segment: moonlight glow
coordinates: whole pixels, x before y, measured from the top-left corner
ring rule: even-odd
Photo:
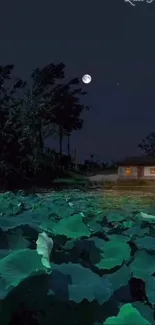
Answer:
[[[90,83],[92,79],[92,77],[90,75],[86,74],[82,77],[82,81],[86,84]]]

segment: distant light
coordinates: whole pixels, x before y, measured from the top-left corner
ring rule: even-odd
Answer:
[[[92,78],[90,75],[86,74],[82,77],[82,81],[86,84],[89,84],[91,82]]]

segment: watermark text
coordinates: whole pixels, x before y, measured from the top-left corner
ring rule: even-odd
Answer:
[[[125,2],[131,4],[132,6],[136,6],[136,3],[140,2],[144,2],[150,4],[154,2],[154,0],[124,0]]]

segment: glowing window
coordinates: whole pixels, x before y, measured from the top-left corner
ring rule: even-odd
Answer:
[[[155,168],[150,168],[150,174],[155,174]]]
[[[132,174],[132,172],[131,168],[125,168],[125,173],[127,176]]]

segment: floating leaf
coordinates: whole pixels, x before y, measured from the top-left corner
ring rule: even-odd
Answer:
[[[145,251],[141,250],[136,252],[135,257],[133,261],[129,266],[132,273],[133,277],[141,279],[145,281],[149,275],[152,275],[155,271],[155,260],[154,255],[150,255]]]
[[[20,229],[16,229],[14,232],[8,235],[7,234],[7,238],[9,249],[14,250],[23,249],[29,247],[30,243],[28,240],[23,237],[23,231]]]
[[[142,212],[141,213],[141,217],[145,220],[149,222],[150,221],[151,222],[155,222],[155,216]]]
[[[148,227],[144,228],[143,227],[142,229],[140,224],[138,225],[136,225],[132,227],[131,228],[126,230],[124,233],[124,235],[131,236],[143,237],[144,235],[149,233],[149,229]]]
[[[100,269],[111,269],[122,264],[124,262],[122,261],[127,261],[130,257],[130,252],[131,250],[128,244],[124,242],[118,241],[118,242],[114,240],[112,241],[106,242],[104,245],[104,253],[101,253],[101,258],[100,262],[95,265]]]
[[[38,272],[45,272],[46,270],[41,261],[40,257],[35,250],[25,249],[22,250],[20,250],[14,251],[7,256],[0,259],[0,276],[1,280],[0,285],[3,285],[3,288],[0,287],[0,292],[2,289],[3,293],[5,288],[6,293],[13,287],[19,286],[17,285],[26,278]]]
[[[53,227],[53,233],[59,235],[63,235],[67,237],[68,238],[79,238],[85,236],[85,237],[89,237],[91,233],[87,226],[84,224],[82,215],[78,214],[77,214],[64,219],[60,220],[60,222]]]
[[[131,277],[131,273],[129,268],[125,265],[123,265],[119,270],[111,274],[107,275],[104,276],[104,278],[109,280],[110,283],[112,283],[113,289],[115,291],[120,288],[127,285]]]
[[[155,251],[155,238],[151,237],[145,237],[141,238],[137,238],[134,242],[139,249],[145,249],[150,251],[153,250]]]
[[[108,222],[119,222],[125,219],[125,217],[121,215],[113,213],[111,213],[107,215],[107,218]]]
[[[98,275],[92,272],[90,269],[82,267],[80,264],[75,264],[70,263],[66,264],[59,264],[61,265],[52,264],[52,280],[53,286],[52,284],[52,289],[55,293],[59,292],[61,300],[62,293],[64,296],[64,290],[67,290],[69,294],[69,300],[79,303],[85,299],[90,302],[94,300],[98,301],[101,304],[109,300],[110,296],[113,294],[113,290],[112,285],[107,279],[102,278]],[[59,274],[61,273],[67,277],[60,277]],[[68,295],[66,291],[66,298]],[[57,280],[60,278],[60,281]]]
[[[132,302],[132,306],[136,308],[144,318],[148,320],[151,324],[151,325],[155,325],[155,322],[153,314],[154,312],[152,308],[151,310],[151,307],[141,302],[137,301],[133,303]]]
[[[116,316],[107,318],[105,322],[104,321],[104,325],[131,325],[129,324],[136,325],[151,325],[151,323],[149,321],[142,317],[138,310],[132,306],[133,305],[129,303],[124,305],[120,308],[119,314]]]
[[[134,224],[135,226],[135,222],[131,221],[123,221],[123,224],[125,228],[131,228]]]
[[[155,277],[151,276],[147,278],[145,282],[145,289],[146,295],[148,299],[149,302],[153,305],[155,305]]]
[[[107,237],[108,237],[110,241],[116,241],[117,243],[128,242],[130,240],[128,236],[121,235],[115,234],[111,234],[113,235],[107,235]]]

